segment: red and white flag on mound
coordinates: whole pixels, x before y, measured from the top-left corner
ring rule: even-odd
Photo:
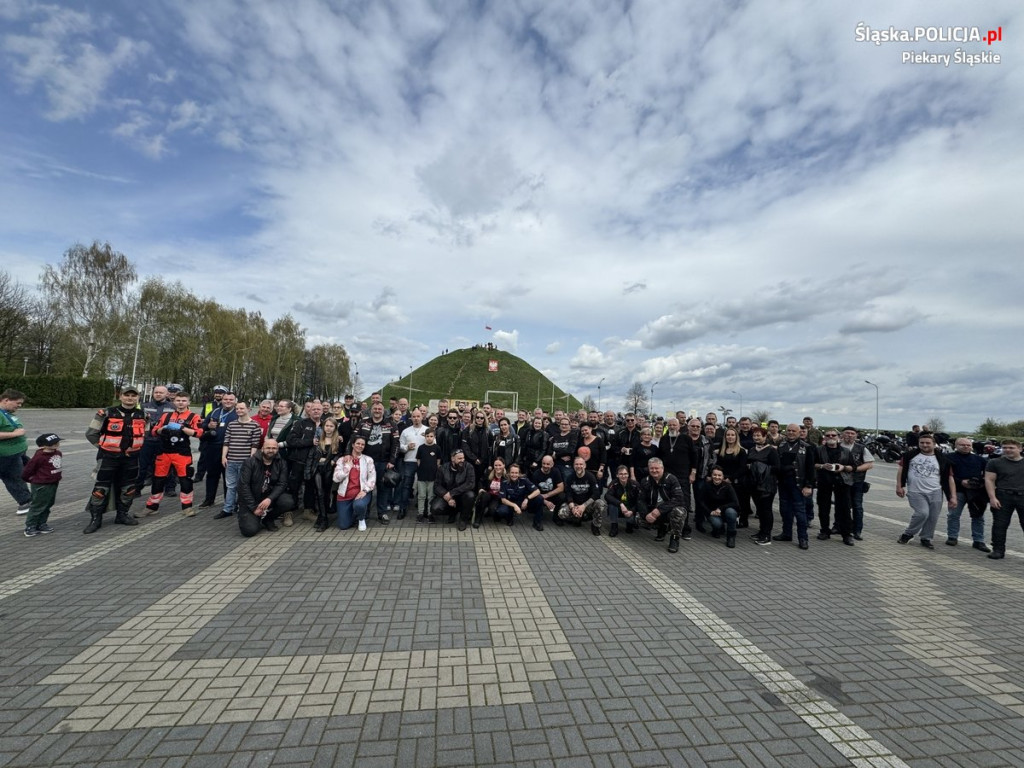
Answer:
[[[498,360],[494,359],[490,359],[488,363],[488,372],[498,372]]]

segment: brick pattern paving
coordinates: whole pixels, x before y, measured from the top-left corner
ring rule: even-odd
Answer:
[[[66,438],[67,471],[51,521],[58,533],[25,540],[11,508],[0,513],[0,766],[464,766],[1016,766],[1024,743],[1024,660],[1016,653],[1024,619],[1020,529],[1011,529],[1007,560],[994,562],[963,545],[931,550],[894,544],[910,510],[891,494],[893,466],[875,469],[865,539],[854,547],[813,540],[807,553],[785,543],[759,549],[742,535],[735,551],[699,533],[673,557],[647,534],[595,539],[584,529],[486,526],[461,533],[449,526],[418,526],[410,519],[368,532],[314,532],[308,523],[244,541],[231,520],[163,514],[130,528],[108,524],[91,536],[80,535],[92,453],[81,439],[86,411],[52,427]]]

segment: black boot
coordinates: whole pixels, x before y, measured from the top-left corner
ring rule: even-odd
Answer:
[[[138,525],[138,520],[129,512],[118,512],[115,518],[115,524],[120,524],[128,526],[134,526]]]
[[[726,541],[726,546],[729,548],[735,548],[736,536],[735,534],[727,534]]]
[[[670,537],[670,542],[668,546],[668,553],[674,553],[678,552],[679,546],[679,537],[674,535]]]
[[[91,534],[98,530],[102,524],[102,513],[98,512],[90,512],[91,516],[90,521],[83,531],[84,534]]]
[[[315,532],[322,532],[326,530],[328,526],[328,522],[326,513],[320,512],[317,517],[314,528]]]

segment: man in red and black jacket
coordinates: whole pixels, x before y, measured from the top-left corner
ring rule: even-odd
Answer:
[[[162,415],[152,429],[152,434],[161,437],[161,444],[156,457],[151,494],[146,503],[147,515],[158,512],[167,478],[172,472],[180,478],[180,498],[183,516],[194,516],[193,501],[193,469],[191,437],[200,438],[203,433],[200,417],[189,409],[190,398],[187,393],[181,392],[174,397],[175,410]]]
[[[98,410],[86,431],[86,439],[98,448],[98,465],[95,483],[86,508],[91,518],[83,533],[90,534],[99,529],[110,495],[114,495],[116,514],[115,523],[132,526],[139,524],[129,509],[136,495],[139,470],[139,455],[145,440],[147,424],[145,413],[138,407],[139,391],[132,385],[125,385],[120,394],[120,405]]]

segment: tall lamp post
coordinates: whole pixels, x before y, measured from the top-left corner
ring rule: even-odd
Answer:
[[[734,390],[731,391],[731,392],[738,395],[740,401],[739,416],[741,419],[743,415],[743,398],[742,394]]]
[[[598,402],[598,411],[602,410],[601,409],[601,404],[602,400],[601,393],[602,384],[606,377],[602,377],[599,382],[597,387],[599,395]]]
[[[153,323],[141,323],[138,328],[137,333],[137,337],[134,355],[132,372],[131,376],[130,383],[134,385],[136,384],[136,377],[137,363],[140,349],[141,335],[142,330]]]
[[[240,350],[234,350],[233,353],[230,387],[232,393],[235,389],[235,372],[238,352],[247,352],[256,347],[254,345]],[[243,369],[244,367],[244,359],[243,361]]]
[[[651,391],[650,404],[650,414],[653,418],[654,414],[654,392],[655,388],[661,381],[656,381],[651,384],[650,391]]]
[[[876,391],[875,426],[875,435],[878,436],[879,432],[879,389],[878,385],[868,380],[863,380],[868,384],[874,387]]]

